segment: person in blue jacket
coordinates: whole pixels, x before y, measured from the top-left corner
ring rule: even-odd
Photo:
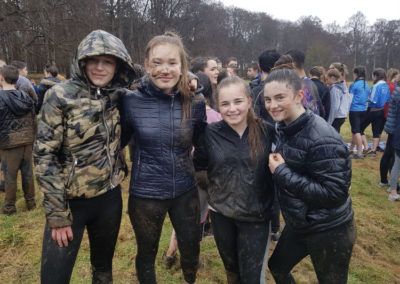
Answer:
[[[386,103],[390,100],[390,90],[389,86],[386,82],[386,74],[385,70],[381,68],[378,68],[373,71],[373,80],[374,84],[370,92],[368,99],[368,107],[366,115],[364,120],[361,126],[361,133],[363,145],[366,150],[364,153],[369,156],[376,156],[376,150],[380,140],[380,136],[384,128],[385,121],[384,112],[384,107]],[[368,147],[368,143],[364,131],[370,124],[372,125],[373,139],[372,149]]]
[[[370,90],[368,83],[365,79],[366,75],[366,70],[364,66],[358,66],[353,69],[353,74],[354,82],[350,86],[349,91],[353,96],[352,102],[350,106],[350,110],[349,117],[351,127],[352,137],[352,144],[356,146],[358,152],[352,158],[359,159],[364,158],[362,151],[361,126],[367,112],[367,103]]]
[[[135,234],[138,250],[136,257],[136,271],[140,283],[156,284],[155,261],[164,220],[167,212],[176,232],[182,271],[186,283],[195,283],[200,249],[199,200],[195,179],[195,172],[191,154],[193,146],[198,147],[200,139],[206,127],[206,111],[204,99],[190,91],[189,86],[187,60],[182,40],[175,33],[167,32],[163,35],[156,36],[149,41],[145,50],[145,67],[148,75],[144,76],[134,90],[124,94],[121,106],[122,130],[122,147],[133,138],[135,143],[129,194],[128,211]]]

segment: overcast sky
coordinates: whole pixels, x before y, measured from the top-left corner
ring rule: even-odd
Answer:
[[[400,19],[400,0],[371,1],[359,0],[348,0],[320,1],[312,0],[308,1],[294,0],[275,0],[271,1],[265,0],[220,0],[224,5],[229,6],[233,5],[247,10],[259,12],[265,12],[276,19],[295,21],[302,16],[318,16],[322,21],[323,25],[329,24],[335,22],[343,27],[348,19],[358,11],[361,11],[366,17],[371,26],[377,19],[382,18],[388,20]]]

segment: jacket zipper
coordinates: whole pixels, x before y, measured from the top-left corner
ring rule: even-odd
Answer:
[[[67,190],[70,186],[72,179],[73,176],[75,171],[75,168],[77,164],[77,158],[73,158],[73,161],[71,170],[68,176],[68,179],[66,185]]]
[[[137,171],[135,173],[135,180],[137,183],[137,180],[139,176],[139,172],[141,161],[141,151],[139,151],[138,159],[137,164],[138,168],[137,166]]]
[[[171,149],[172,167],[172,171],[173,189],[173,196],[171,197],[175,198],[176,193],[175,184],[175,164],[173,151],[174,135],[174,118],[173,114],[174,100],[174,96],[171,96],[171,108],[170,112],[171,126],[172,129],[171,134]]]
[[[106,149],[107,157],[109,162],[110,168],[110,184],[112,188],[113,188],[117,186],[113,184],[112,180],[114,172],[113,171],[113,167],[111,159],[110,151],[109,147],[110,143],[110,131],[106,122],[105,111],[105,103],[101,97],[101,95],[100,88],[97,88],[97,98],[100,99],[102,106],[103,124],[106,130],[106,136],[107,134],[106,141]]]

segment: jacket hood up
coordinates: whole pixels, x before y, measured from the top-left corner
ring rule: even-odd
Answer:
[[[124,87],[128,87],[131,82],[135,79],[136,75],[131,58],[129,54],[121,40],[108,32],[100,30],[93,31],[83,39],[79,45],[74,57],[71,68],[72,78],[75,82],[77,81],[87,86],[91,85],[89,80],[85,72],[86,59],[89,57],[103,55],[110,55],[117,58],[117,69],[115,73],[116,75],[112,80],[105,88],[113,90]]]

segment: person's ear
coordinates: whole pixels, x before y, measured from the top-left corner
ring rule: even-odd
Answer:
[[[145,64],[145,69],[147,73],[150,73],[150,67],[148,59],[145,59],[145,60],[144,64],[145,62],[144,66]]]
[[[303,102],[304,96],[304,90],[299,90],[297,94],[296,99],[298,99],[298,102],[301,103]]]

